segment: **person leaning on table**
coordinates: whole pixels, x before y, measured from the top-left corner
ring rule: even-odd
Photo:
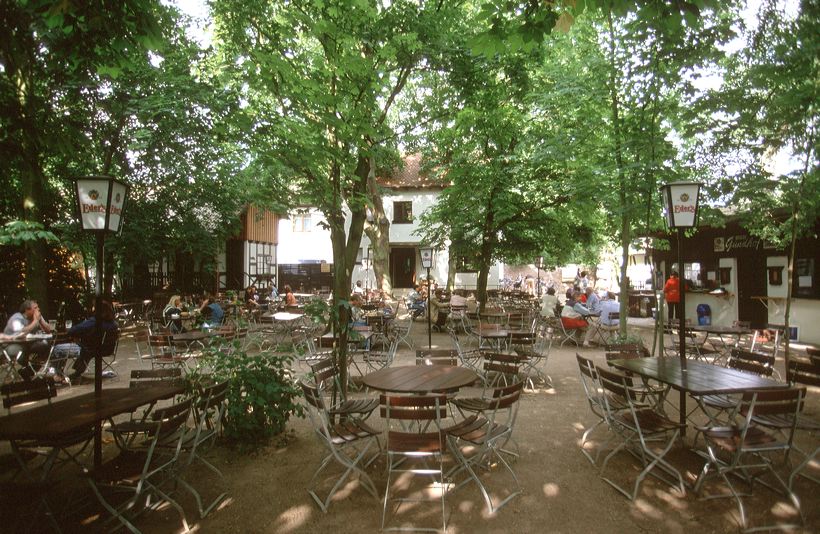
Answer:
[[[42,316],[37,302],[33,300],[25,300],[21,305],[18,312],[12,315],[8,320],[3,333],[8,336],[17,336],[42,333],[51,334],[52,330],[49,324]],[[50,343],[45,340],[38,340],[25,344],[12,343],[6,347],[6,353],[11,357],[19,353],[18,363],[23,367],[19,373],[24,380],[29,380],[34,376],[34,372],[29,365],[30,355],[34,354],[42,358],[46,358],[50,350]]]

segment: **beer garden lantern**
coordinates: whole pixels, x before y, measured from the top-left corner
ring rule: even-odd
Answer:
[[[431,323],[431,313],[430,309],[431,289],[430,271],[433,265],[435,253],[435,248],[428,246],[420,247],[420,254],[422,267],[426,269],[427,283],[427,311],[428,333],[428,349],[431,349],[432,344],[431,339],[432,328]]]
[[[104,274],[104,243],[106,234],[118,234],[122,227],[123,216],[130,186],[110,176],[100,175],[79,178],[75,180],[77,207],[77,211],[83,230],[95,235],[96,241],[95,317],[97,346],[95,356],[94,387],[96,396],[100,398],[102,387],[102,329],[101,310]],[[97,424],[95,432],[94,463],[97,467],[101,462],[101,424]]]
[[[702,184],[693,182],[672,182],[661,187],[661,193],[668,229],[677,229],[677,261],[679,272],[680,296],[679,339],[681,366],[682,370],[686,371],[685,295],[686,291],[683,263],[683,248],[686,229],[696,227],[699,204],[699,191]]]

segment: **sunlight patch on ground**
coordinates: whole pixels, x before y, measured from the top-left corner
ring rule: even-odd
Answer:
[[[302,504],[290,508],[278,516],[278,532],[291,532],[296,530],[303,526],[312,513],[311,505],[306,504]]]
[[[663,512],[645,500],[641,498],[634,501],[634,505],[638,512],[655,520],[662,520],[664,516]]]
[[[798,514],[797,509],[793,505],[788,502],[782,501],[777,501],[771,508],[771,513],[779,519],[795,519]]]
[[[669,490],[656,490],[655,495],[660,499],[667,503],[671,507],[681,512],[689,507],[683,497],[677,489],[671,489]]]
[[[553,498],[558,496],[560,490],[558,485],[554,483],[547,483],[543,485],[542,490],[545,496],[549,498]]]
[[[222,501],[216,509],[218,511],[222,510],[233,504],[234,500],[232,497],[227,497]]]

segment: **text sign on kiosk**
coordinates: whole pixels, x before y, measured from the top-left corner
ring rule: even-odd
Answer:
[[[128,186],[122,182],[107,176],[93,176],[76,179],[78,208],[83,229],[90,231],[103,231],[118,232],[119,230],[128,193]]]
[[[701,184],[692,182],[675,182],[664,185],[661,189],[661,194],[664,207],[667,224],[669,228],[684,228],[696,226],[697,220],[699,192]]]

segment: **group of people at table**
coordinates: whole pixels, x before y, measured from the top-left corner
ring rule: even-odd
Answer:
[[[574,286],[567,289],[565,303],[560,303],[554,287],[548,287],[546,294],[542,297],[541,316],[546,317],[558,316],[565,330],[577,330],[584,333],[582,346],[589,347],[598,327],[613,327],[618,325],[620,304],[612,292],[607,292],[603,298],[598,295],[592,286],[588,284],[584,287]]]
[[[98,330],[103,333],[104,350],[115,341],[119,329],[111,303],[105,300],[101,301],[99,314],[101,321],[99,330],[95,314],[68,329],[66,333],[67,341],[52,347],[53,337],[57,325],[49,323],[43,316],[37,301],[28,299],[23,301],[17,312],[8,319],[0,339],[9,364],[16,364],[20,367],[19,374],[23,380],[30,380],[39,372],[37,368],[49,361],[48,357],[53,349],[52,362],[64,361],[71,356],[75,357],[71,373],[67,376],[63,376],[69,367],[67,363],[61,368],[42,370],[53,375],[56,383],[68,383],[79,380],[85,371],[90,360],[94,358],[99,343]]]

